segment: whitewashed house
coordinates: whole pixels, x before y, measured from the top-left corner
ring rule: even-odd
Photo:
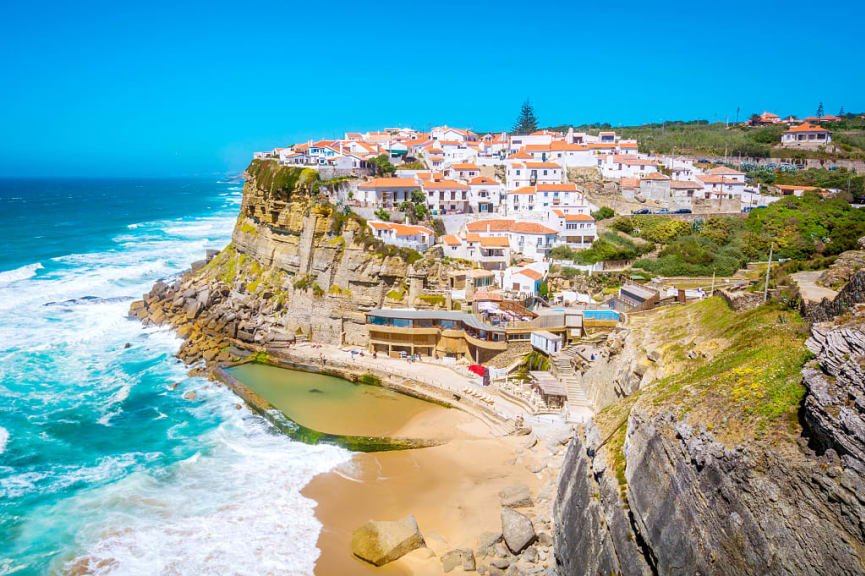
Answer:
[[[379,221],[368,221],[367,224],[371,229],[374,237],[381,240],[386,243],[401,247],[411,248],[419,251],[423,251],[430,247],[435,243],[435,239],[433,231],[423,226]]]
[[[817,148],[821,146],[826,146],[832,141],[831,132],[821,127],[806,122],[788,130],[782,134],[781,143],[782,147],[801,148]]]
[[[547,212],[547,221],[551,228],[558,230],[558,244],[564,244],[575,250],[590,248],[592,244],[597,238],[597,229],[595,220],[590,214],[568,213],[559,209],[554,209]]]
[[[563,172],[562,166],[551,162],[547,162],[525,161],[526,162],[514,162],[508,165],[506,172],[506,186],[507,190],[515,190],[521,188],[538,184],[557,184],[562,182]]]
[[[462,180],[468,180],[480,176],[480,169],[475,163],[454,163],[445,170],[445,174],[450,178]]]
[[[397,208],[404,202],[412,200],[412,193],[421,190],[421,184],[413,178],[380,177],[358,185],[356,200],[363,205],[390,209]]]
[[[446,179],[435,180],[431,179],[423,181],[422,187],[427,200],[427,205],[430,210],[436,213],[463,213],[468,211],[469,205],[469,186],[464,183]]]
[[[481,213],[490,213],[496,211],[499,207],[501,203],[504,190],[504,186],[499,182],[490,178],[479,176],[468,180],[469,192],[469,205],[472,212]]]

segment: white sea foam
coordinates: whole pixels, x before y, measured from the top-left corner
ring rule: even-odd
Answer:
[[[58,495],[58,501],[29,512],[16,532],[38,541],[62,541],[52,532],[70,527],[48,572],[64,573],[65,561],[74,556],[91,562],[94,574],[312,574],[320,525],[313,514],[314,503],[299,493],[313,476],[347,461],[351,453],[333,446],[306,446],[275,433],[260,417],[234,407],[238,401],[229,390],[187,377],[185,367],[170,358],[180,340],[166,328],[145,328],[126,317],[130,298],[139,298],[158,279],[173,276],[204,255],[205,248],[220,248],[228,242],[236,213],[234,207],[206,217],[135,223],[114,238],[110,250],[68,255],[0,274],[0,391],[7,406],[40,407],[27,418],[34,425],[49,422],[53,425],[80,424],[81,419],[118,429],[134,410],[124,413],[145,377],[160,397],[196,389],[198,401],[182,405],[196,417],[177,413],[169,400],[152,414],[155,421],[160,419],[170,445],[194,446],[193,455],[171,465],[172,455],[137,445],[133,436],[116,452],[85,464],[59,464],[32,469],[6,470],[0,482],[0,500]],[[8,452],[9,432],[0,427],[0,453]],[[21,564],[0,562],[0,574],[20,569]],[[166,391],[170,382],[181,382],[178,390]],[[224,199],[228,207],[239,201],[239,196]],[[16,450],[23,440],[13,429]],[[222,422],[211,429],[199,422]],[[39,440],[51,441],[46,431]]]
[[[79,536],[85,551],[73,562],[89,564],[93,574],[141,575],[171,573],[180,574],[276,574],[311,575],[319,552],[315,546],[321,525],[314,517],[314,502],[302,496],[299,491],[316,475],[347,461],[351,457],[347,451],[331,446],[307,446],[273,433],[263,421],[245,410],[234,410],[228,397],[219,399],[226,391],[216,391],[210,400],[234,414],[225,414],[226,422],[210,433],[204,442],[211,447],[206,455],[198,453],[176,464],[159,478],[145,472],[137,472],[105,488],[104,493],[82,496],[75,507],[99,506],[102,521],[87,526]],[[214,409],[215,404],[207,402],[207,409]]]
[[[0,285],[4,285],[31,278],[37,274],[37,271],[43,268],[42,263],[34,263],[11,270],[0,272]]]

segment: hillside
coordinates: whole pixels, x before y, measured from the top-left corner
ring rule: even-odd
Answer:
[[[653,123],[636,126],[612,126],[608,124],[595,124],[574,126],[574,130],[596,135],[600,130],[615,130],[618,135],[624,138],[635,139],[639,142],[641,153],[688,154],[703,156],[806,158],[826,158],[865,159],[865,120],[856,116],[828,125],[840,150],[833,154],[814,151],[780,149],[781,133],[787,129],[786,125],[751,127],[735,124],[713,123],[703,120]],[[567,130],[568,126],[558,126],[549,129],[563,131]]]
[[[849,404],[848,398],[860,395],[865,347],[865,316],[854,308],[834,321],[809,328],[796,311],[772,305],[736,313],[718,297],[633,318],[625,350],[646,350],[646,357],[636,362],[622,354],[624,365],[607,369],[643,382],[639,390],[610,404],[568,448],[555,507],[557,551],[563,574],[857,574],[865,572],[862,522],[865,517],[861,490],[865,460],[861,411]]]

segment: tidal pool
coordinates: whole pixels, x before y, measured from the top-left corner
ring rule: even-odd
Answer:
[[[440,406],[378,386],[355,383],[333,376],[286,369],[259,363],[249,363],[228,369],[231,375],[300,425],[324,433],[339,435],[386,437],[398,435],[400,429],[418,415],[434,410],[447,410]]]

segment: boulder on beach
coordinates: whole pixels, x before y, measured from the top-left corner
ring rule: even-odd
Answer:
[[[530,491],[527,485],[522,484],[505,487],[499,493],[501,505],[505,507],[514,508],[531,507],[533,504]]]
[[[352,553],[361,559],[377,566],[381,566],[393,561],[414,550],[425,545],[423,537],[413,516],[409,516],[399,521],[369,521],[363,526],[355,531],[352,536]]]
[[[514,554],[519,554],[535,540],[536,536],[532,522],[528,517],[510,508],[504,507],[501,512],[502,530],[503,538],[508,549]]]

